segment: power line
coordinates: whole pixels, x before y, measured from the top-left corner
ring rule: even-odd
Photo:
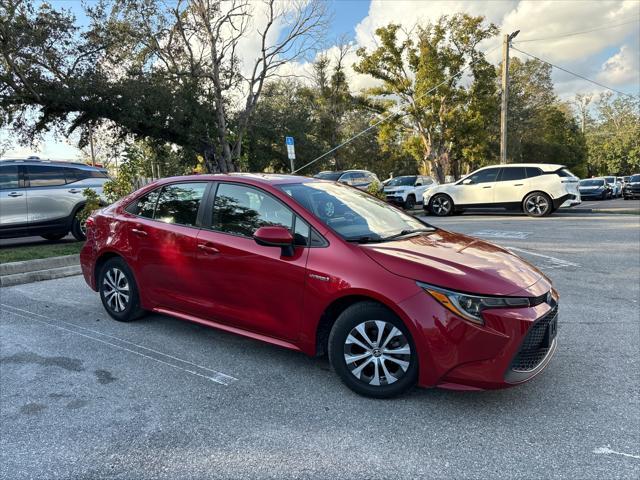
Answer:
[[[552,63],[522,50],[521,50],[514,46],[512,46],[513,49],[528,56],[538,60],[560,70],[575,76],[589,82],[606,89],[624,96],[628,96],[633,97],[633,95],[626,93],[603,84],[591,79],[584,76],[571,71],[565,68]]]
[[[520,40],[513,43],[524,43],[540,41],[557,39],[562,38],[594,32],[635,23],[638,23],[639,19],[636,20],[607,25],[585,30],[571,32],[552,36],[537,38]]]
[[[389,114],[353,136],[306,164],[292,171],[292,175],[311,165],[361,136],[387,120],[402,113],[406,105],[400,107],[397,111]],[[447,78],[421,95],[415,98],[414,102],[426,96],[447,82],[462,74],[463,73],[476,63],[485,58],[483,57],[471,62],[461,70]],[[501,45],[499,45],[483,53],[485,56],[497,49]]]

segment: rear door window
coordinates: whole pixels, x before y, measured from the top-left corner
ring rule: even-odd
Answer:
[[[0,167],[0,190],[15,189],[19,188],[19,167],[16,165],[12,165],[8,166],[4,166]]]
[[[97,170],[86,169],[76,168],[65,168],[65,175],[67,183],[72,183],[83,180],[91,178],[108,178],[108,175],[104,172]]]
[[[519,180],[523,179],[527,177],[526,168],[524,167],[506,167],[503,168],[500,176],[499,181],[510,181]]]
[[[166,223],[176,224],[188,226],[195,226],[197,222],[197,215],[207,184],[203,182],[191,183],[174,184],[163,187],[155,209],[154,219]]]
[[[45,165],[27,165],[26,168],[30,188],[39,187],[51,187],[66,185],[65,174],[65,168]]]

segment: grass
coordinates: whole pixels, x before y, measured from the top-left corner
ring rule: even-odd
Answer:
[[[82,248],[83,242],[68,242],[66,243],[44,243],[36,245],[32,245],[9,247],[0,247],[0,263],[5,263],[62,256],[67,255],[78,254]]]

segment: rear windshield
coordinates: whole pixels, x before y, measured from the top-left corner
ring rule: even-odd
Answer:
[[[580,182],[580,186],[600,186],[604,185],[604,180],[600,179],[589,179],[585,180],[581,180]]]
[[[615,177],[605,177],[605,179],[607,182],[608,183],[615,183]]]
[[[320,172],[314,176],[315,178],[327,180],[336,181],[339,179],[342,174],[342,172]]]
[[[640,175],[633,175],[632,177],[631,175],[629,182],[640,182]]]

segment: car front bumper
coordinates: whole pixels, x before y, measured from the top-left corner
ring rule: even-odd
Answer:
[[[543,303],[529,308],[508,308],[483,311],[485,325],[476,325],[460,318],[441,305],[427,293],[422,292],[401,303],[401,307],[411,318],[417,330],[414,334],[419,356],[419,385],[426,387],[436,386],[442,388],[464,390],[505,388],[525,382],[539,374],[549,363],[557,347],[557,305]],[[526,291],[526,296],[540,296],[550,290],[550,284],[542,280]]]

